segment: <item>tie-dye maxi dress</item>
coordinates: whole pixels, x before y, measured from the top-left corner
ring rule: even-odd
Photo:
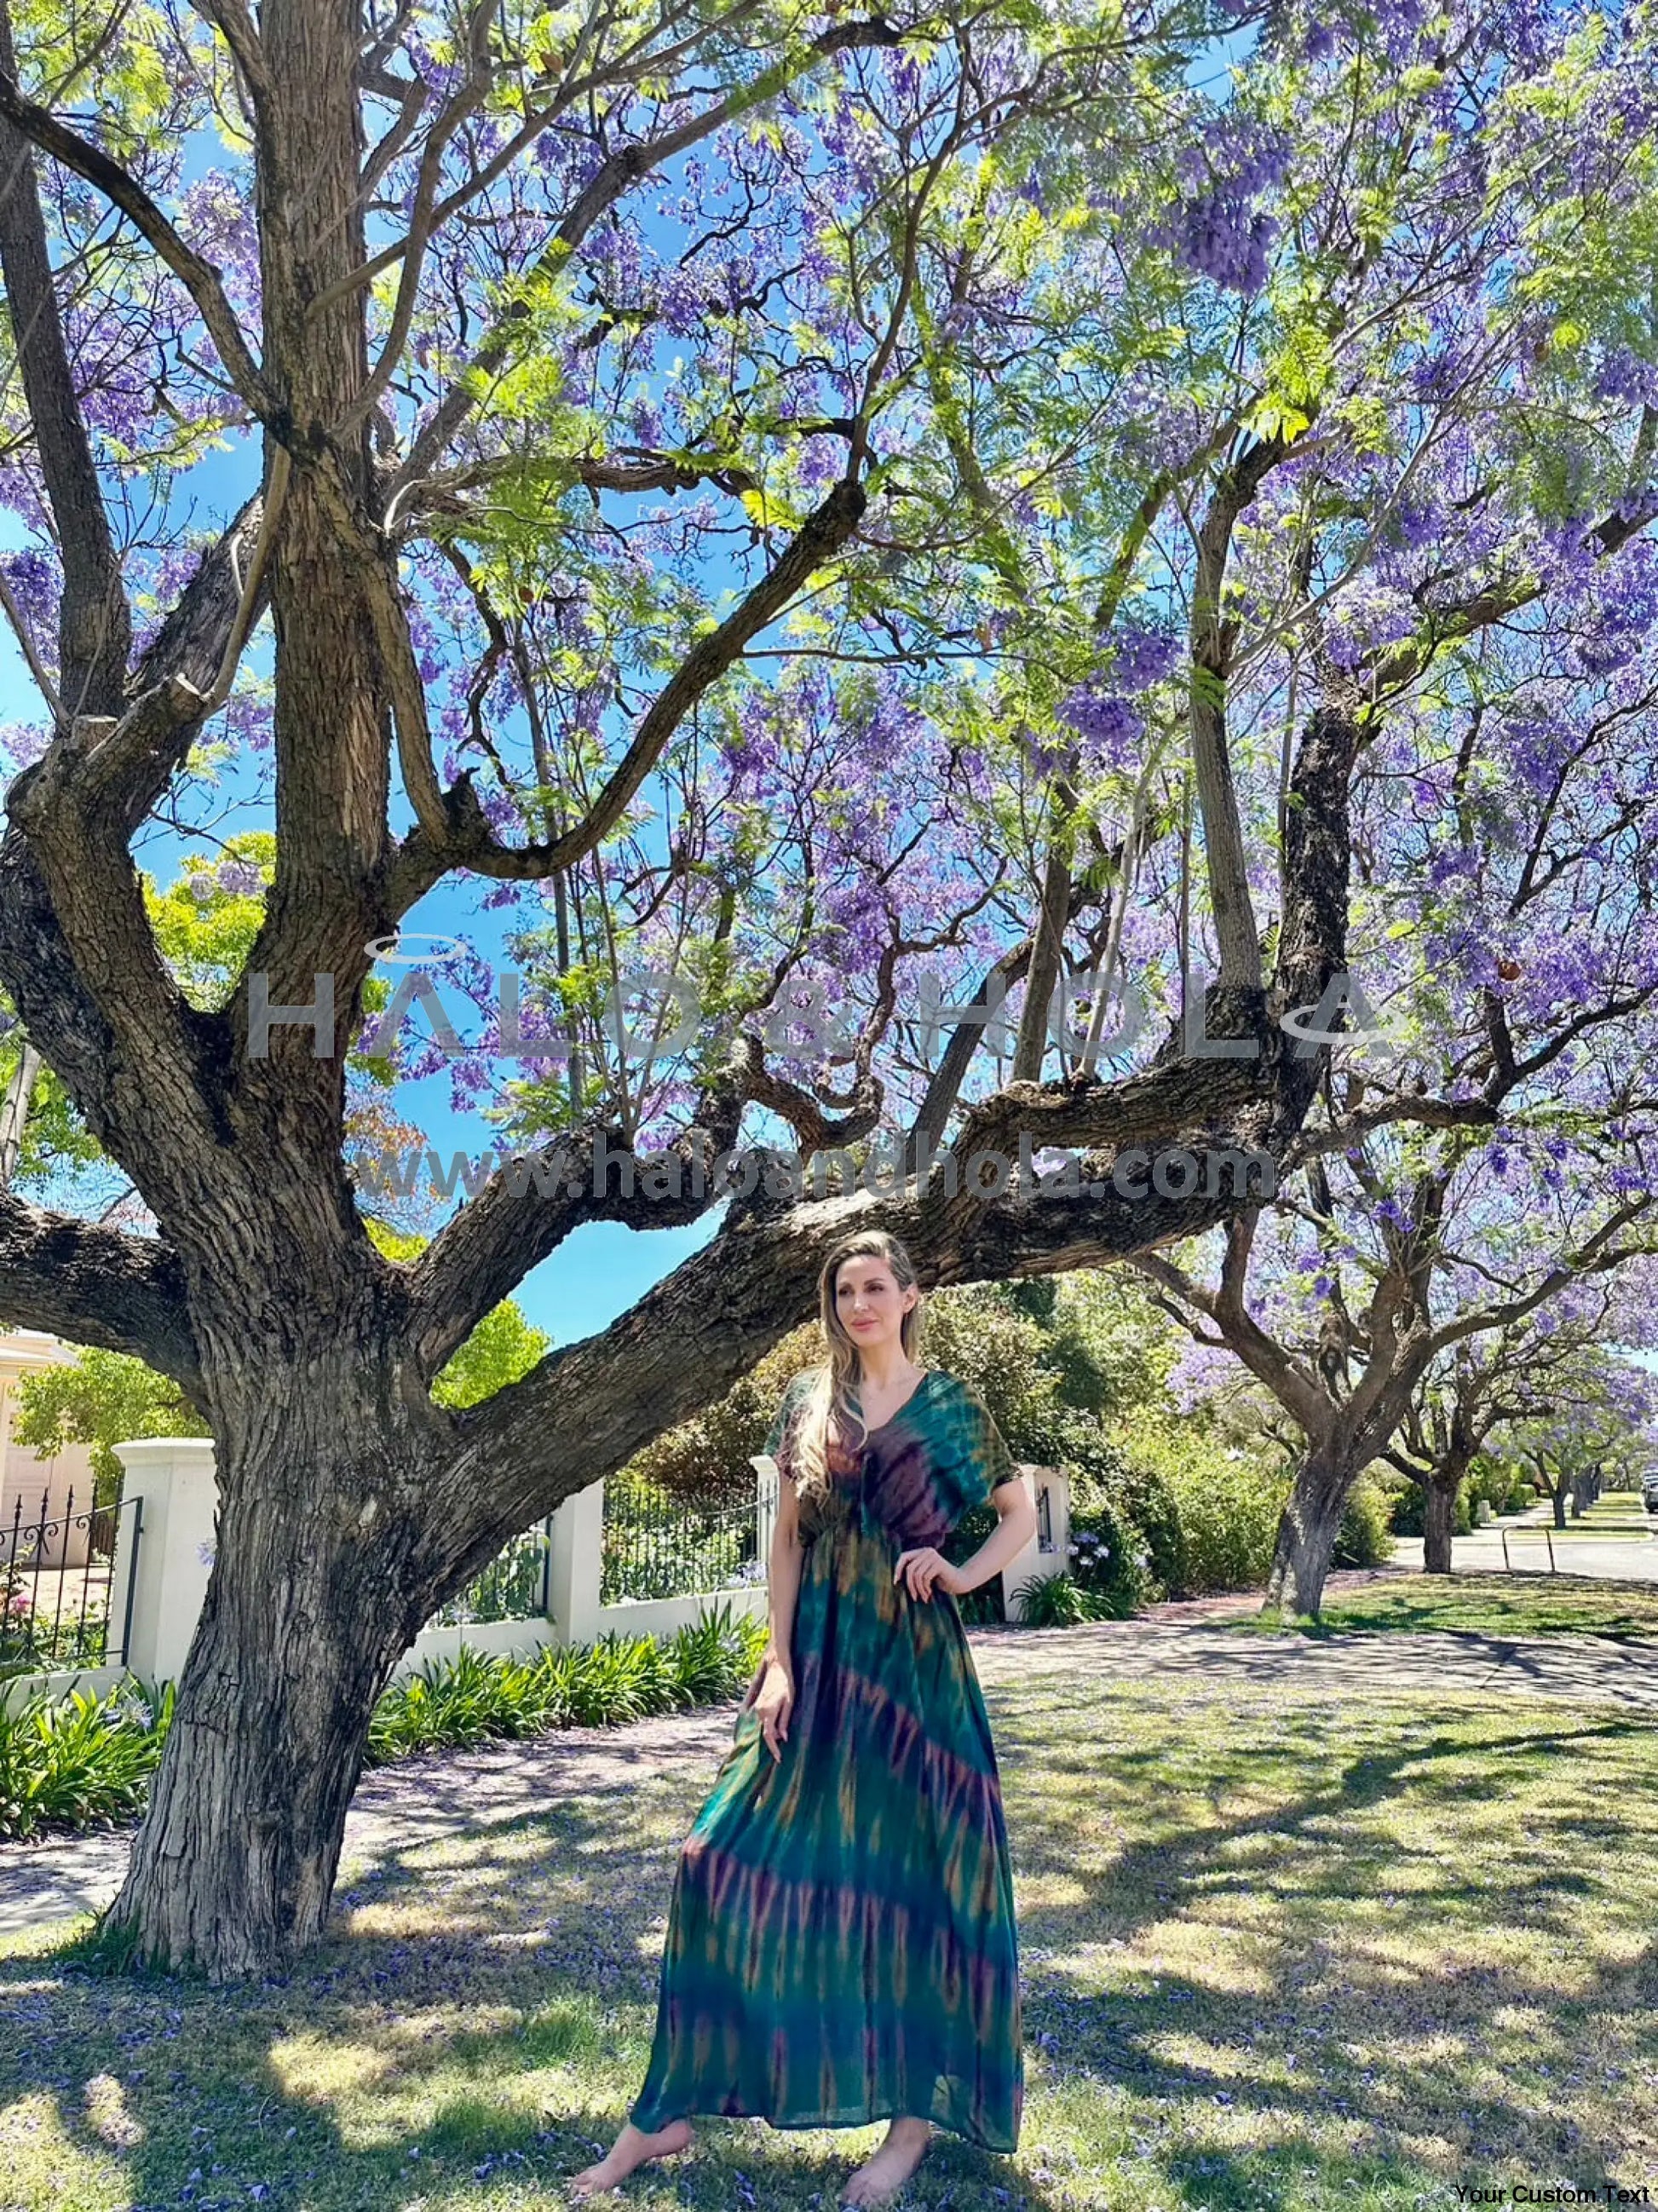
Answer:
[[[853,2125],[902,2114],[926,2118],[993,2151],[1017,2148],[1024,2087],[1013,1888],[998,1767],[980,1686],[955,1597],[939,1585],[924,1601],[893,1579],[902,1551],[940,1544],[963,1514],[1016,1474],[1005,1442],[976,1393],[942,1370],[927,1370],[910,1398],[853,1454],[830,1449],[831,1492],[800,1498],[801,1579],[793,1632],[795,1700],[776,1763],[750,1705],[679,1856],[673,1881],[652,2057],[630,2119],[647,2132],[691,2112],[763,2117],[778,2127]],[[789,1430],[813,1376],[791,1383],[766,1448],[790,1472]]]

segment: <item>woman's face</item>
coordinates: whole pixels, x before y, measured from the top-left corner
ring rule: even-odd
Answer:
[[[865,1356],[873,1347],[890,1346],[895,1352],[901,1351],[902,1317],[915,1304],[920,1294],[914,1285],[901,1291],[887,1261],[876,1256],[857,1256],[843,1261],[836,1272],[835,1297],[836,1316],[853,1344]]]

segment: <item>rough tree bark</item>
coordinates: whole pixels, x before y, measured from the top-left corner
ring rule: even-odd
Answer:
[[[1333,1438],[1322,1447],[1309,1450],[1300,1461],[1281,1516],[1264,1600],[1264,1608],[1316,1617],[1347,1501],[1370,1454],[1357,1460]]]
[[[28,1035],[156,1218],[155,1238],[130,1237],[0,1194],[0,1318],[135,1355],[176,1380],[211,1425],[221,1500],[216,1556],[146,1820],[102,1934],[134,1964],[222,1978],[281,1969],[321,1932],[375,1697],[423,1621],[515,1534],[721,1395],[809,1313],[825,1249],[853,1226],[889,1226],[911,1248],[925,1287],[1097,1266],[1227,1220],[1242,1201],[1224,1178],[1184,1199],[1122,1200],[1105,1177],[1120,1150],[1184,1143],[1199,1156],[1284,1146],[1307,1112],[1318,1062],[1291,1054],[1268,1006],[1315,1000],[1339,957],[1345,890],[1347,738],[1317,729],[1303,746],[1280,959],[1272,986],[1212,990],[1208,1034],[1254,1037],[1257,1059],[1184,1059],[1175,1036],[1151,1069],[1125,1082],[1021,1083],[966,1113],[957,1149],[1071,1146],[1089,1155],[1084,1189],[1056,1204],[947,1191],[790,1205],[756,1192],[733,1203],[723,1233],[607,1330],[551,1354],[522,1381],[463,1413],[433,1405],[431,1381],[483,1316],[588,1220],[666,1228],[705,1214],[717,1193],[515,1195],[499,1172],[410,1264],[385,1261],[367,1235],[343,1156],[345,1051],[359,1027],[370,945],[451,869],[550,878],[606,834],[679,719],[858,529],[865,494],[849,473],[732,617],[693,649],[588,818],[550,847],[496,847],[465,781],[439,787],[367,434],[361,200],[355,71],[364,27],[355,0],[266,0],[257,25],[240,5],[214,8],[254,112],[264,290],[262,355],[255,361],[210,267],[189,253],[136,185],[0,76],[0,240],[14,324],[30,329],[29,404],[52,428],[39,460],[60,537],[75,540],[63,652],[78,690],[46,755],[13,782],[0,854],[0,975]],[[39,210],[24,137],[113,196],[188,288],[264,441],[264,485],[132,668],[122,592],[60,326],[39,312],[52,277],[30,243]],[[129,842],[185,760],[256,574],[273,617],[278,872],[249,963],[275,1005],[309,1005],[319,974],[334,978],[333,1021],[274,1028],[261,1055],[246,983],[223,1013],[190,1006],[154,945]],[[881,1099],[865,1057],[841,1118],[771,1074],[752,1041],[747,1061],[709,1085],[695,1118],[714,1152],[735,1145],[750,1100],[784,1112],[806,1150],[853,1139],[876,1127]],[[642,171],[635,161],[593,179],[560,233],[564,251]],[[399,845],[387,825],[394,740],[419,824]],[[886,15],[817,41],[893,43]],[[471,387],[458,377],[445,428],[464,422]],[[950,1085],[928,1095],[930,1122],[951,1110]],[[623,1131],[583,1132],[625,1153]],[[1240,862],[1223,887],[1247,903]],[[968,1054],[945,1054],[957,1088]]]
[[[1424,1486],[1424,1571],[1428,1574],[1450,1575],[1452,1571],[1452,1548],[1457,1498],[1468,1469],[1469,1460],[1454,1452],[1446,1455],[1432,1470]]]

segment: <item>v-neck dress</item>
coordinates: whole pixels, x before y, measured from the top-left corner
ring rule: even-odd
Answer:
[[[762,2117],[779,2127],[853,2125],[901,2114],[926,2118],[992,2151],[1017,2149],[1023,2096],[1021,2005],[1011,1872],[998,1767],[982,1694],[955,1596],[937,1584],[930,1599],[913,1598],[893,1575],[901,1552],[941,1544],[964,1513],[1017,1476],[1005,1442],[976,1392],[942,1370],[927,1369],[913,1395],[856,1449],[832,1432],[828,1494],[810,1486],[799,1500],[803,1566],[792,1635],[795,1699],[776,1762],[750,1705],[676,1863],[648,2072],[629,2117],[647,2132],[689,2112]],[[765,1449],[792,1475],[792,1435],[814,1374],[790,1384]]]

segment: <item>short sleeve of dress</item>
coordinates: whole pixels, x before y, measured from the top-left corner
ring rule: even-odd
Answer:
[[[762,1449],[763,1454],[776,1460],[782,1465],[782,1448],[797,1412],[814,1378],[808,1371],[795,1376],[786,1387],[770,1431]]]
[[[979,1395],[969,1384],[960,1383],[956,1430],[958,1447],[953,1474],[957,1516],[991,1500],[993,1492],[1003,1484],[1020,1480],[1006,1442]]]

